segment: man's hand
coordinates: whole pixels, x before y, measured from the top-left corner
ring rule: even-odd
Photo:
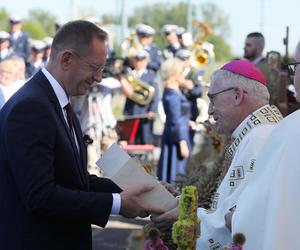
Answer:
[[[121,205],[120,214],[125,217],[130,218],[134,218],[138,216],[141,217],[145,217],[149,216],[149,213],[161,214],[164,212],[162,209],[155,207],[150,204],[148,204],[142,200],[139,196],[141,194],[149,191],[153,189],[155,185],[141,185],[125,190],[120,193],[121,199]]]
[[[178,206],[156,217],[155,216],[151,216],[151,219],[154,223],[157,228],[163,232],[166,231],[171,228],[174,222],[177,221],[178,217],[178,208],[179,210]]]
[[[193,82],[190,80],[186,79],[182,78],[184,79],[181,79],[179,84],[181,88],[182,87],[188,89],[192,89],[194,86]]]
[[[150,112],[147,112],[147,119],[149,120],[153,120],[154,117],[154,113],[152,111],[148,111]]]
[[[174,187],[174,186],[169,183],[162,181],[160,182],[167,190],[168,191],[175,197],[179,196],[180,194]]]

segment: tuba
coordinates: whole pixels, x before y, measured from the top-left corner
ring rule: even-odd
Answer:
[[[128,97],[128,98],[137,103],[141,105],[146,105],[150,103],[153,97],[155,89],[154,88],[154,87],[144,82],[139,79],[134,77],[130,74],[126,78],[128,82],[132,87],[133,89],[133,94],[129,96]]]
[[[133,94],[130,96],[128,96],[129,99],[141,105],[146,105],[150,103],[153,97],[155,91],[154,87],[148,84],[133,76],[130,71],[131,71],[129,67],[127,69],[128,72],[125,73],[125,77],[129,84],[132,86],[133,90]],[[125,39],[121,46],[122,48],[122,56],[126,58],[127,58],[129,66],[131,65],[131,64],[130,60],[136,51],[136,50],[143,49],[142,45],[139,41],[136,33],[134,32],[133,32]]]
[[[213,44],[206,42],[204,42],[204,39],[209,35],[213,33],[213,31],[211,27],[204,23],[198,20],[194,19],[192,23],[198,27],[198,28],[202,29],[202,31],[195,40],[194,44],[189,48],[192,52],[194,56],[194,59],[192,64],[195,64],[192,66],[197,67],[207,65],[210,61],[214,59],[214,57]]]

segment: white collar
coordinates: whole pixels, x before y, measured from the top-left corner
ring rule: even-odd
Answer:
[[[21,30],[18,30],[13,33],[12,34],[13,39],[17,39],[21,34]]]
[[[59,102],[62,109],[69,103],[69,100],[66,94],[66,93],[62,87],[58,82],[50,73],[46,68],[42,68],[42,72],[43,72],[45,76],[48,80],[55,93],[55,94],[57,97]]]
[[[0,56],[1,58],[5,58],[8,54],[9,53],[9,49],[7,48],[6,48],[1,51],[0,52]]]
[[[252,64],[256,65],[263,60],[263,56],[260,56],[258,57],[252,61]]]

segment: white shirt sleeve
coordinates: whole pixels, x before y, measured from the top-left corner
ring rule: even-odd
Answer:
[[[116,215],[120,213],[121,203],[121,198],[119,193],[115,193],[111,194],[113,195],[113,202],[111,211],[111,215]]]

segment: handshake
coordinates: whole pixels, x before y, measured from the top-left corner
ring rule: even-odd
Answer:
[[[151,213],[151,220],[155,223],[156,227],[162,231],[162,232],[167,230],[171,228],[173,224],[178,218],[178,204],[173,208],[169,210],[164,209],[160,207],[150,204],[143,199],[141,195],[145,194],[155,188],[155,185],[147,184],[143,185],[139,185],[135,187],[130,188],[120,193],[121,199],[121,205],[120,214],[125,217],[132,218],[139,216],[140,217],[147,217]],[[164,182],[160,183],[175,197],[179,195],[172,185]]]
[[[150,213],[153,218],[164,214],[165,212],[177,207],[178,201],[174,196],[179,195],[170,184],[164,183],[160,183],[142,167],[140,163],[133,159],[117,145],[113,144],[96,163],[104,173],[104,176],[110,179],[115,183],[124,191],[120,193],[121,203],[120,214],[125,217],[132,218],[139,216],[140,217],[147,217]]]

